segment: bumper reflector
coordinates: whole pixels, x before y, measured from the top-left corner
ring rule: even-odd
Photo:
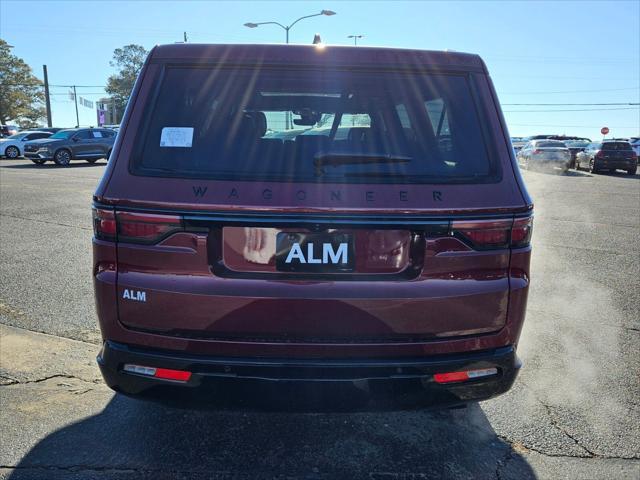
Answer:
[[[446,383],[459,382],[473,379],[497,374],[497,368],[489,368],[487,369],[481,369],[465,371],[444,373],[440,373],[434,374],[434,381],[438,383]]]
[[[124,364],[123,371],[156,378],[185,382],[189,380],[191,376],[191,372],[185,371],[150,367],[131,364]]]

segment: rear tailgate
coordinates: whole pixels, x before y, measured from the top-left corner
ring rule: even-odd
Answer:
[[[505,324],[509,295],[509,267],[510,249],[504,243],[511,235],[513,215],[501,219],[473,221],[430,220],[405,221],[402,229],[367,225],[370,218],[355,226],[353,220],[346,225],[319,219],[312,231],[337,236],[352,235],[357,259],[350,273],[278,271],[275,264],[277,232],[310,232],[309,225],[293,227],[294,220],[272,221],[273,226],[229,226],[229,220],[191,215],[182,218],[180,229],[156,244],[149,245],[118,241],[118,295],[120,322],[131,328],[187,337],[265,341],[334,342],[406,341],[498,331]],[[474,241],[503,242],[490,247],[475,245]],[[129,226],[127,231],[143,232],[142,228]]]

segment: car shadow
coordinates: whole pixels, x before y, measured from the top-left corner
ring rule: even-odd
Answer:
[[[107,160],[99,160],[94,163],[83,162],[71,163],[67,166],[61,166],[54,163],[50,163],[48,162],[42,165],[37,165],[32,162],[17,164],[7,165],[3,165],[0,161],[0,168],[23,169],[56,169],[83,168],[103,166],[107,166]]]
[[[522,171],[538,173],[546,175],[555,176],[563,176],[579,178],[586,178],[594,176],[591,173],[583,171],[574,170],[570,169],[563,172],[558,170],[549,170],[539,168],[535,169],[526,169]]]
[[[576,177],[592,177],[591,173],[579,170],[568,170],[562,174],[563,176]]]
[[[630,175],[623,171],[618,171],[612,172],[608,171],[610,172],[599,172],[598,175],[614,177],[627,179],[630,180],[640,180],[640,172],[633,175]]]
[[[159,404],[131,399],[116,393],[100,413],[64,427],[44,437],[22,459],[9,478],[13,480],[29,478],[66,478],[75,471],[75,478],[125,478],[311,478],[315,479],[464,478],[504,478],[503,468],[508,462],[508,473],[516,472],[518,479],[536,478],[534,472],[525,459],[508,444],[496,435],[481,408],[476,404],[457,410],[361,413],[336,413],[244,412],[176,409]]]

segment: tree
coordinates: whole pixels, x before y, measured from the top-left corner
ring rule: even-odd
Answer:
[[[31,67],[20,58],[11,54],[11,48],[7,42],[0,38],[0,123],[4,124],[11,123],[16,123],[22,128],[34,127],[45,118],[43,83],[33,75]]]
[[[115,49],[112,62],[111,60],[109,65],[118,69],[118,73],[110,76],[107,81],[106,91],[114,100],[116,111],[120,117],[123,113],[137,77],[143,65],[148,53],[142,46],[135,44],[131,44],[123,47]]]

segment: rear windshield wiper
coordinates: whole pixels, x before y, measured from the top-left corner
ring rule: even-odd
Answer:
[[[315,157],[313,162],[315,167],[330,166],[334,167],[344,165],[369,164],[384,164],[409,163],[412,159],[411,157],[399,155],[381,154],[364,154],[342,153],[330,153],[328,154],[322,154]]]

